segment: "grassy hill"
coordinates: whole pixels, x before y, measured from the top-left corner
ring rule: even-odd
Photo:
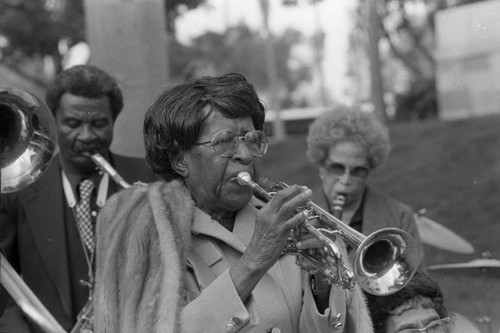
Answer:
[[[416,210],[427,208],[427,216],[459,234],[474,246],[476,252],[470,255],[458,254],[425,245],[427,265],[466,262],[480,257],[483,251],[490,251],[495,259],[500,259],[500,116],[495,115],[464,120],[400,124],[390,124],[392,151],[387,164],[372,175],[371,183],[380,190],[406,203]],[[454,269],[429,271],[431,275],[440,282],[449,308],[462,314],[475,321],[483,332],[500,332],[500,268],[483,271],[476,269]],[[263,159],[263,176],[273,180],[280,180],[290,184],[294,183],[316,188],[320,183],[317,172],[306,156],[306,135],[290,136],[284,143],[272,144],[267,155]],[[485,315],[492,319],[491,324],[484,323]]]

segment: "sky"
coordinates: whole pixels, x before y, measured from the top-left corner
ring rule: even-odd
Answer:
[[[336,100],[345,101],[347,97],[343,95],[346,88],[345,74],[346,70],[346,56],[348,44],[348,36],[351,24],[350,14],[357,2],[352,0],[324,0],[316,6],[316,10],[310,5],[308,0],[298,0],[298,7],[284,7],[281,0],[270,0],[271,7],[270,12],[270,26],[272,31],[277,34],[290,27],[302,31],[306,36],[310,36],[315,30],[318,24],[325,32],[325,57],[324,66],[325,82],[327,89]],[[207,4],[195,10],[187,11],[176,22],[178,37],[182,42],[188,42],[192,38],[209,31],[223,32],[227,26],[233,26],[243,21],[250,26],[256,28],[262,25],[262,19],[259,7],[259,0],[207,0]]]

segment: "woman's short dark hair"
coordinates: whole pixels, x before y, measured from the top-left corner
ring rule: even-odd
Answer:
[[[410,309],[419,307],[435,309],[441,319],[449,315],[443,301],[443,295],[439,283],[423,272],[416,272],[414,276],[404,288],[393,294],[385,296],[375,296],[367,293],[367,300],[371,315],[374,327],[376,333],[381,333],[385,332],[385,327],[387,318],[392,315],[398,315],[403,312]]]
[[[115,78],[108,73],[95,66],[89,65],[79,65],[68,68],[57,75],[54,81],[49,87],[46,93],[45,99],[48,106],[54,115],[55,115],[59,107],[62,95],[66,93],[86,98],[99,98],[103,96],[108,96],[110,103],[113,119],[115,120],[123,107],[123,96],[120,88]]]
[[[231,73],[225,75],[214,77],[207,76],[192,80],[164,91],[149,108],[146,114],[144,124],[144,137],[146,153],[146,160],[151,169],[167,181],[182,177],[171,167],[171,161],[182,152],[191,149],[197,141],[204,122],[208,115],[203,111],[205,107],[209,107],[210,112],[216,110],[222,113],[225,117],[234,118],[251,117],[254,127],[259,130],[263,130],[265,118],[265,107],[258,97],[253,85],[249,83],[243,75]]]
[[[340,143],[347,142],[353,142],[361,145],[366,148],[367,154],[368,162],[371,169],[376,169],[383,165],[387,159],[390,151],[390,144],[388,130],[376,117],[373,113],[365,112],[358,108],[342,106],[339,106],[322,113],[310,126],[307,140],[308,144],[307,154],[311,162],[317,165],[322,165],[327,157],[329,149]]]

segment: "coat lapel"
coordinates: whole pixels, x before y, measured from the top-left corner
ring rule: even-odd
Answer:
[[[195,234],[200,234],[212,237],[220,240],[242,253],[245,252],[253,234],[254,225],[253,218],[249,218],[255,214],[255,208],[250,205],[247,205],[237,214],[233,232],[228,231],[221,225],[212,219],[205,213],[199,209],[196,208],[193,222],[192,231]]]
[[[64,219],[65,200],[62,189],[61,171],[57,156],[56,156],[47,170],[45,175],[37,182],[33,184],[31,193],[27,195],[23,203],[29,225],[33,232],[33,237],[44,266],[59,293],[60,299],[65,312],[69,315],[71,314],[71,307],[69,277],[66,254],[67,252]]]

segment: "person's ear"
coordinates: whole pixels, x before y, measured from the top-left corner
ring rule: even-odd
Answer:
[[[180,153],[173,159],[172,164],[171,163],[173,169],[180,175],[184,178],[188,178],[187,177],[189,173],[189,167],[184,154]]]

